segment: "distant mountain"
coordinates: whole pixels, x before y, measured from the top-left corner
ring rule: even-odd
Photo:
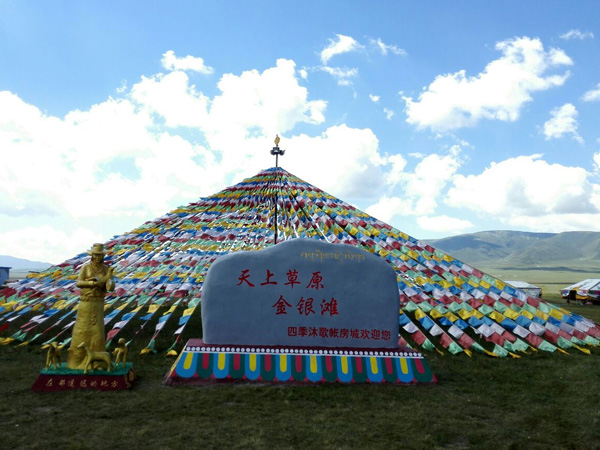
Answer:
[[[486,231],[443,238],[423,241],[444,252],[466,263],[478,268],[496,267],[517,268],[536,266],[543,267],[563,267],[593,269],[600,272],[600,232],[583,232],[539,233],[499,230],[501,231]],[[52,265],[48,263],[0,255],[0,266],[7,266],[17,270],[41,271]]]
[[[32,270],[36,271],[43,270],[51,266],[51,264],[49,263],[28,260],[5,255],[0,255],[0,266],[6,267],[10,267],[15,270]]]
[[[553,267],[576,267],[585,268],[596,267],[600,270],[600,232],[535,233],[515,231],[486,231],[481,232],[425,241],[434,247],[462,261],[474,266],[518,268],[528,266]]]

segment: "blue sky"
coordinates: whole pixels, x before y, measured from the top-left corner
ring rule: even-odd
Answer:
[[[58,263],[88,248],[94,241],[102,242],[200,197],[209,195],[275,164],[269,153],[276,132],[286,153],[280,162],[286,170],[412,235],[424,239],[492,229],[556,232],[575,230],[600,231],[600,3],[593,1],[563,2],[253,1],[40,2],[0,0],[0,254]]]

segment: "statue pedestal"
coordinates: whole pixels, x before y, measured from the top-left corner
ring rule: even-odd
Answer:
[[[375,383],[408,384],[438,383],[429,366],[421,354],[407,347],[399,347],[395,349],[367,348],[342,348],[234,345],[207,345],[200,339],[192,339],[187,342],[185,347],[165,377],[165,385],[205,385],[223,382],[294,383]]]
[[[111,391],[130,389],[135,382],[136,376],[131,363],[127,363],[124,367],[120,366],[109,372],[102,370],[98,370],[88,371],[87,375],[80,370],[74,370],[68,369],[64,366],[58,369],[42,369],[31,389],[33,392],[51,392],[75,390],[88,390]]]

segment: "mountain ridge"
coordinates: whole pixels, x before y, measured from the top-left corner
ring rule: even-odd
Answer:
[[[475,267],[484,266],[526,267],[531,266],[558,267],[573,267],[588,268],[595,265],[600,270],[600,232],[582,231],[576,231],[556,233],[545,233],[505,230],[489,230],[480,232],[457,235],[436,239],[424,239],[420,240],[462,261]],[[44,270],[53,264],[14,257],[7,255],[0,255],[0,266],[10,267],[14,270]]]
[[[42,270],[46,269],[53,264],[39,261],[35,261],[11,256],[7,255],[0,255],[0,266],[5,267],[9,267],[15,270]]]
[[[472,266],[523,267],[533,266],[540,267],[553,267],[557,266],[570,267],[589,268],[594,266],[600,268],[600,232],[582,231],[576,231],[556,233],[541,233],[505,230],[493,230],[459,235],[438,239],[428,239],[422,241]]]

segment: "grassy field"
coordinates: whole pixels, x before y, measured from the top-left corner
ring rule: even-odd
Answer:
[[[221,385],[200,388],[163,386],[162,380],[174,360],[160,354],[137,356],[141,348],[133,347],[130,352],[139,381],[131,391],[101,393],[84,391],[44,394],[32,393],[30,388],[43,364],[46,355],[37,347],[0,346],[0,449],[39,448],[145,448],[156,449],[183,448],[290,448],[527,449],[600,449],[600,348],[592,350],[591,357],[574,350],[567,355],[538,352],[515,359],[497,359],[480,355],[470,358],[465,355],[454,356],[424,353],[440,383],[428,386],[344,385],[297,386]],[[552,285],[572,280],[540,276],[526,281],[542,284],[545,299],[600,322],[600,306],[566,304]],[[148,342],[145,335],[139,342]]]
[[[120,392],[73,392],[37,394],[29,390],[44,360],[44,353],[37,348],[2,346],[0,350],[0,448],[165,448],[197,447],[208,448],[397,448],[432,449],[439,448],[526,449],[589,449],[600,448],[600,349],[592,349],[592,357],[573,352],[569,355],[536,353],[517,359],[497,359],[480,355],[470,358],[465,355],[454,356],[426,353],[426,357],[439,381],[438,385],[422,386],[354,385],[286,386],[228,385],[199,388],[163,386],[162,379],[174,360],[157,354],[131,358],[140,379],[133,390]],[[571,305],[572,310],[600,322],[600,307]]]
[[[536,354],[516,360],[430,354],[426,357],[438,378],[440,384],[428,386],[282,386],[230,385],[205,388],[167,387],[160,383],[171,362],[157,355],[133,361],[141,379],[132,391],[111,393],[79,392],[36,394],[29,390],[44,356],[23,349],[3,348],[0,354],[0,415],[2,448],[175,448],[188,447],[221,448],[468,448],[501,449],[562,448],[587,449],[600,448],[600,377],[597,350],[591,357],[582,354],[560,355]]]

